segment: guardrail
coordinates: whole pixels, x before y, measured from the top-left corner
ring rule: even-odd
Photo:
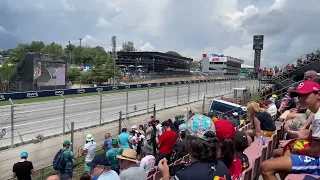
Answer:
[[[127,85],[107,86],[103,86],[91,88],[68,89],[61,90],[57,90],[35,91],[24,92],[8,93],[1,93],[0,96],[0,101],[5,101],[10,99],[14,100],[31,98],[42,97],[55,96],[68,95],[77,94],[90,93],[97,92],[110,91],[117,90],[132,89],[137,88],[156,87],[167,86],[185,84],[190,84],[208,82],[223,81],[234,80],[236,79],[213,79],[209,80],[201,80],[181,81],[173,82],[153,83],[137,84],[131,85]]]

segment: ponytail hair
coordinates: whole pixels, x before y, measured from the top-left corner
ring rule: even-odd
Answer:
[[[230,167],[233,161],[235,153],[236,153],[235,144],[233,140],[231,139],[226,139],[222,142],[221,149],[221,155],[224,163],[227,167],[228,168]]]

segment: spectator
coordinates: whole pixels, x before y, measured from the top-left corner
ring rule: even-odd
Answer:
[[[171,130],[178,134],[178,130],[175,126],[171,119],[168,119],[167,122],[169,122],[169,123]],[[163,126],[163,125],[162,124],[162,126]]]
[[[139,127],[138,131],[141,135],[145,136],[146,134],[146,133],[145,129],[143,125],[139,125]]]
[[[59,171],[61,175],[68,175],[70,179],[73,175],[73,171],[75,160],[76,159],[77,159],[79,155],[79,147],[75,156],[71,150],[69,150],[71,143],[69,140],[65,140],[63,143],[63,148],[59,150],[54,159],[53,165],[55,169]]]
[[[91,169],[92,174],[94,177],[98,177],[98,179],[96,180],[120,180],[119,176],[118,175],[116,172],[110,169],[109,164],[108,158],[103,154],[95,157],[88,165]]]
[[[175,118],[174,125],[176,129],[179,129],[179,125],[185,122],[184,121],[184,120],[182,115],[180,114],[176,115]]]
[[[249,121],[253,123],[254,125],[254,129],[245,131],[247,132],[245,133],[250,136],[250,138],[249,142],[253,142],[252,141],[255,135],[258,138],[263,134],[268,137],[270,137],[275,133],[276,127],[274,122],[270,114],[265,111],[264,109],[260,108],[258,103],[252,101],[248,103],[247,109]]]
[[[87,173],[83,173],[80,178],[80,180],[91,180],[91,176]]]
[[[112,148],[112,139],[110,135],[110,133],[106,133],[105,136],[105,138],[103,146],[104,152],[106,152]]]
[[[318,76],[318,73],[317,72],[313,70],[308,70],[310,71],[306,71],[304,76],[304,80],[309,81],[311,81],[314,77]]]
[[[181,158],[186,155],[187,155],[187,150],[185,149],[184,140],[186,136],[187,132],[186,133],[187,129],[187,125],[184,123],[179,126],[179,139],[177,143],[176,160],[177,160]]]
[[[46,178],[48,179],[45,180],[61,180],[59,176],[60,175],[52,175]]]
[[[85,162],[84,167],[84,171],[86,172],[90,172],[90,167],[86,165],[93,160],[96,154],[97,146],[96,142],[93,141],[94,139],[92,134],[88,134],[86,137],[86,144],[85,144],[83,149],[82,150],[82,154],[86,154]]]
[[[147,179],[147,175],[144,169],[138,164],[139,162],[137,159],[137,152],[132,149],[124,149],[121,155],[118,155],[117,158],[121,159],[120,164],[122,170],[119,176],[121,180],[145,180]]]
[[[31,180],[31,176],[34,172],[34,170],[33,165],[31,161],[28,161],[28,153],[26,152],[22,152],[20,156],[21,160],[13,165],[13,177],[17,177],[18,180]]]
[[[220,158],[224,163],[228,169],[231,177],[231,179],[235,180],[235,179],[239,178],[242,170],[242,166],[241,161],[240,159],[236,157],[236,152],[234,140],[235,135],[235,131],[234,127],[231,122],[221,119],[223,120],[219,120],[214,123],[216,130],[216,136],[219,141],[220,141],[221,147],[221,158]]]
[[[188,180],[192,179],[207,180],[220,179],[231,180],[231,178],[227,168],[221,160],[216,159],[219,146],[216,138],[212,136],[208,137],[206,135],[207,133],[211,135],[215,133],[215,128],[212,121],[209,117],[201,115],[194,115],[187,123],[187,129],[190,135],[185,138],[185,144],[191,159],[191,164],[177,171],[174,178],[178,180]],[[162,159],[159,163],[158,168],[163,176],[163,180],[168,180],[170,175],[169,170],[166,159]]]
[[[166,121],[162,123],[162,126],[164,131],[162,135],[158,138],[159,154],[157,158],[157,164],[161,159],[166,158],[169,162],[173,151],[173,147],[175,143],[177,140],[177,135],[176,133],[172,131],[170,123],[167,121]]]
[[[236,156],[241,160],[242,167],[242,171],[249,168],[249,166],[250,166],[248,157],[244,154],[244,150],[248,147],[249,147],[248,141],[247,137],[245,133],[240,131],[235,131],[234,143],[235,143]]]
[[[296,106],[294,99],[294,97],[293,99],[290,95],[290,93],[295,90],[294,89],[293,87],[289,87],[286,94],[285,95],[282,99],[282,100],[281,104],[279,108],[279,112],[282,113],[287,110],[289,110],[295,108]]]
[[[122,128],[122,132],[118,137],[119,142],[123,149],[124,148],[130,148],[132,143],[131,139],[130,141],[130,136],[131,135],[127,134],[127,130],[126,128]]]
[[[158,136],[161,136],[162,134],[162,124],[160,124],[159,120],[156,120],[156,127]]]
[[[141,159],[140,166],[145,170],[146,174],[147,174],[153,170],[154,170],[154,166],[156,161],[156,158],[152,155],[147,155]]]
[[[268,180],[271,179],[277,179],[275,175],[277,173],[290,173],[299,174],[304,173],[316,175],[320,176],[320,172],[318,166],[319,166],[320,154],[319,155],[320,149],[320,130],[319,126],[320,122],[320,85],[314,82],[310,81],[306,81],[293,93],[299,94],[303,94],[308,95],[306,102],[307,106],[315,116],[312,122],[312,129],[310,135],[310,139],[312,138],[311,146],[298,151],[294,150],[291,155],[276,158],[267,160],[262,163],[261,169],[263,178]]]
[[[112,170],[113,170],[119,174],[120,174],[120,161],[117,157],[117,155],[121,155],[123,151],[123,149],[122,148],[118,148],[118,144],[119,144],[117,139],[113,139],[112,142],[112,149],[108,150],[106,154],[106,155],[108,158],[111,169]]]

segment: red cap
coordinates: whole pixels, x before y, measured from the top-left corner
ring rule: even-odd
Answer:
[[[307,81],[300,83],[298,88],[294,91],[291,94],[291,95],[296,96],[300,94],[308,94],[314,92],[320,92],[320,85],[317,83],[313,81]]]
[[[216,131],[216,135],[219,141],[224,141],[226,139],[234,139],[235,130],[231,122],[223,119],[219,120],[214,122],[214,123]]]
[[[269,102],[267,101],[263,101],[261,104],[265,106],[268,106],[269,104]]]

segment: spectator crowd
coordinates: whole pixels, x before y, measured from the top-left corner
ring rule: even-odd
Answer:
[[[274,149],[272,154],[273,158],[265,160],[261,165],[261,176],[267,180],[275,180],[277,173],[283,180],[289,174],[299,174],[304,173],[320,177],[320,77],[316,71],[309,71],[305,73],[305,80],[296,88],[290,86],[284,96],[273,94],[265,101],[252,101],[247,104],[247,121],[240,120],[240,127],[251,123],[253,128],[248,129],[244,132],[238,131],[239,126],[228,119],[219,118],[204,114],[196,114],[189,112],[191,118],[187,119],[182,115],[176,115],[173,120],[169,119],[161,122],[152,116],[146,125],[133,125],[130,129],[124,128],[117,137],[112,137],[107,132],[105,136],[105,140],[102,146],[103,154],[96,154],[98,147],[92,134],[88,134],[85,139],[86,143],[82,148],[78,148],[75,154],[69,149],[72,142],[66,140],[62,143],[62,147],[57,153],[53,160],[53,166],[58,174],[48,177],[48,180],[59,179],[63,180],[72,179],[75,166],[75,159],[81,156],[86,156],[81,180],[135,180],[164,179],[191,180],[195,179],[204,180],[235,180],[243,178],[243,174],[251,167],[253,162],[245,151],[249,147],[255,143],[262,145],[266,144],[266,140],[274,135],[277,130],[275,119],[282,121],[286,138],[280,142],[280,148]],[[21,152],[21,160],[13,165],[13,173],[18,179],[29,180],[34,170],[32,162],[28,160],[28,152]]]

